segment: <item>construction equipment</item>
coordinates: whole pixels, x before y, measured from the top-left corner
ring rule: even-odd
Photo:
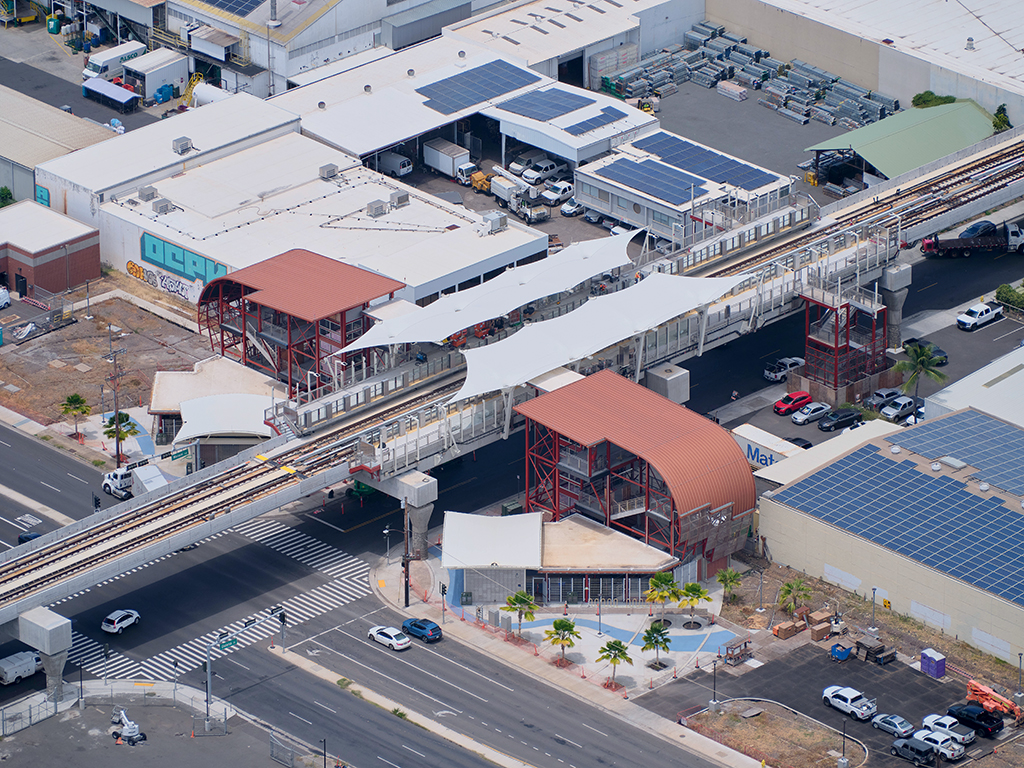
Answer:
[[[1024,710],[1007,698],[997,693],[991,688],[971,679],[967,684],[967,699],[969,703],[973,702],[978,704],[989,712],[998,712],[1012,717],[1016,726],[1024,725]]]
[[[125,710],[115,708],[111,716],[111,723],[122,725],[122,730],[112,732],[112,737],[119,743],[122,739],[131,746],[146,740],[146,734],[140,731],[138,724],[128,718]]]
[[[479,193],[487,194],[491,194],[491,180],[495,174],[491,173],[486,173],[482,171],[478,171],[472,174],[471,179],[471,185],[474,190]]]

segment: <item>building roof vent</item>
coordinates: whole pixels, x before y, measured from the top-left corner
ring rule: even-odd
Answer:
[[[366,207],[366,213],[370,216],[375,218],[384,215],[387,209],[386,203],[382,200],[377,199],[369,202]]]
[[[395,208],[402,207],[408,205],[410,201],[409,194],[407,191],[396,191],[391,193],[390,198],[391,205]]]
[[[152,205],[153,209],[156,214],[162,214],[169,213],[173,206],[170,200],[165,198],[160,198],[153,201]]]
[[[499,211],[489,211],[483,214],[482,219],[484,223],[486,232],[492,234],[506,229],[508,225],[507,215]]]
[[[970,51],[975,51],[975,42],[973,37],[968,37],[966,43],[965,50]]]
[[[366,86],[365,84],[363,89],[365,94],[371,94],[372,92],[372,86],[368,84]]]
[[[147,202],[156,198],[157,194],[156,188],[150,185],[139,188],[138,192],[138,196],[141,201]]]
[[[182,155],[193,149],[192,140],[188,137],[180,137],[172,140],[172,150],[177,154]]]
[[[946,456],[940,457],[939,461],[947,466],[957,470],[964,469],[967,465],[966,463],[952,456]]]
[[[326,164],[319,167],[319,177],[322,179],[330,179],[336,177],[338,173],[338,166],[335,164]]]

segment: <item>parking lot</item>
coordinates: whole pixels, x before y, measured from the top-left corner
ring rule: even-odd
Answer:
[[[845,719],[847,733],[863,742],[869,750],[868,764],[892,766],[905,762],[888,754],[894,737],[865,723],[853,721],[822,703],[822,690],[831,685],[850,686],[877,700],[878,713],[897,713],[919,726],[923,717],[932,713],[945,714],[947,707],[964,699],[965,687],[959,679],[935,680],[899,662],[883,666],[853,658],[840,664],[830,659],[828,642],[803,645],[784,656],[753,669],[742,667],[739,674],[721,664],[717,670],[704,669],[636,698],[641,706],[664,717],[675,719],[682,713],[690,713],[707,706],[715,689],[719,700],[748,697],[774,700],[841,731]],[[966,759],[977,759],[987,754],[1013,731],[1007,727],[996,740],[980,737],[967,747]]]

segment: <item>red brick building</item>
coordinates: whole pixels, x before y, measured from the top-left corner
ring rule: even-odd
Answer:
[[[0,209],[0,283],[21,295],[32,297],[36,286],[54,294],[83,285],[88,280],[98,279],[101,275],[99,234],[98,230],[32,201],[24,201]]]

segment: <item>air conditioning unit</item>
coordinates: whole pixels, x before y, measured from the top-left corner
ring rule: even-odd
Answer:
[[[189,137],[180,137],[172,140],[172,149],[176,154],[183,155],[193,148],[192,142]]]
[[[334,178],[338,173],[338,166],[335,164],[325,164],[319,168],[319,177],[322,179],[327,179]]]
[[[391,193],[390,198],[391,204],[395,209],[409,204],[410,200],[408,191],[396,191]]]
[[[168,199],[164,198],[160,198],[153,201],[152,204],[153,209],[156,214],[162,214],[169,213],[173,206],[172,202]]]
[[[508,225],[507,214],[497,211],[490,211],[482,215],[482,217],[487,233],[494,233],[506,229]]]
[[[387,209],[387,204],[382,200],[377,199],[369,202],[366,207],[366,213],[372,217],[378,217],[384,215]]]
[[[147,202],[156,198],[157,194],[156,188],[150,185],[139,188],[138,192],[138,196],[141,201]]]

